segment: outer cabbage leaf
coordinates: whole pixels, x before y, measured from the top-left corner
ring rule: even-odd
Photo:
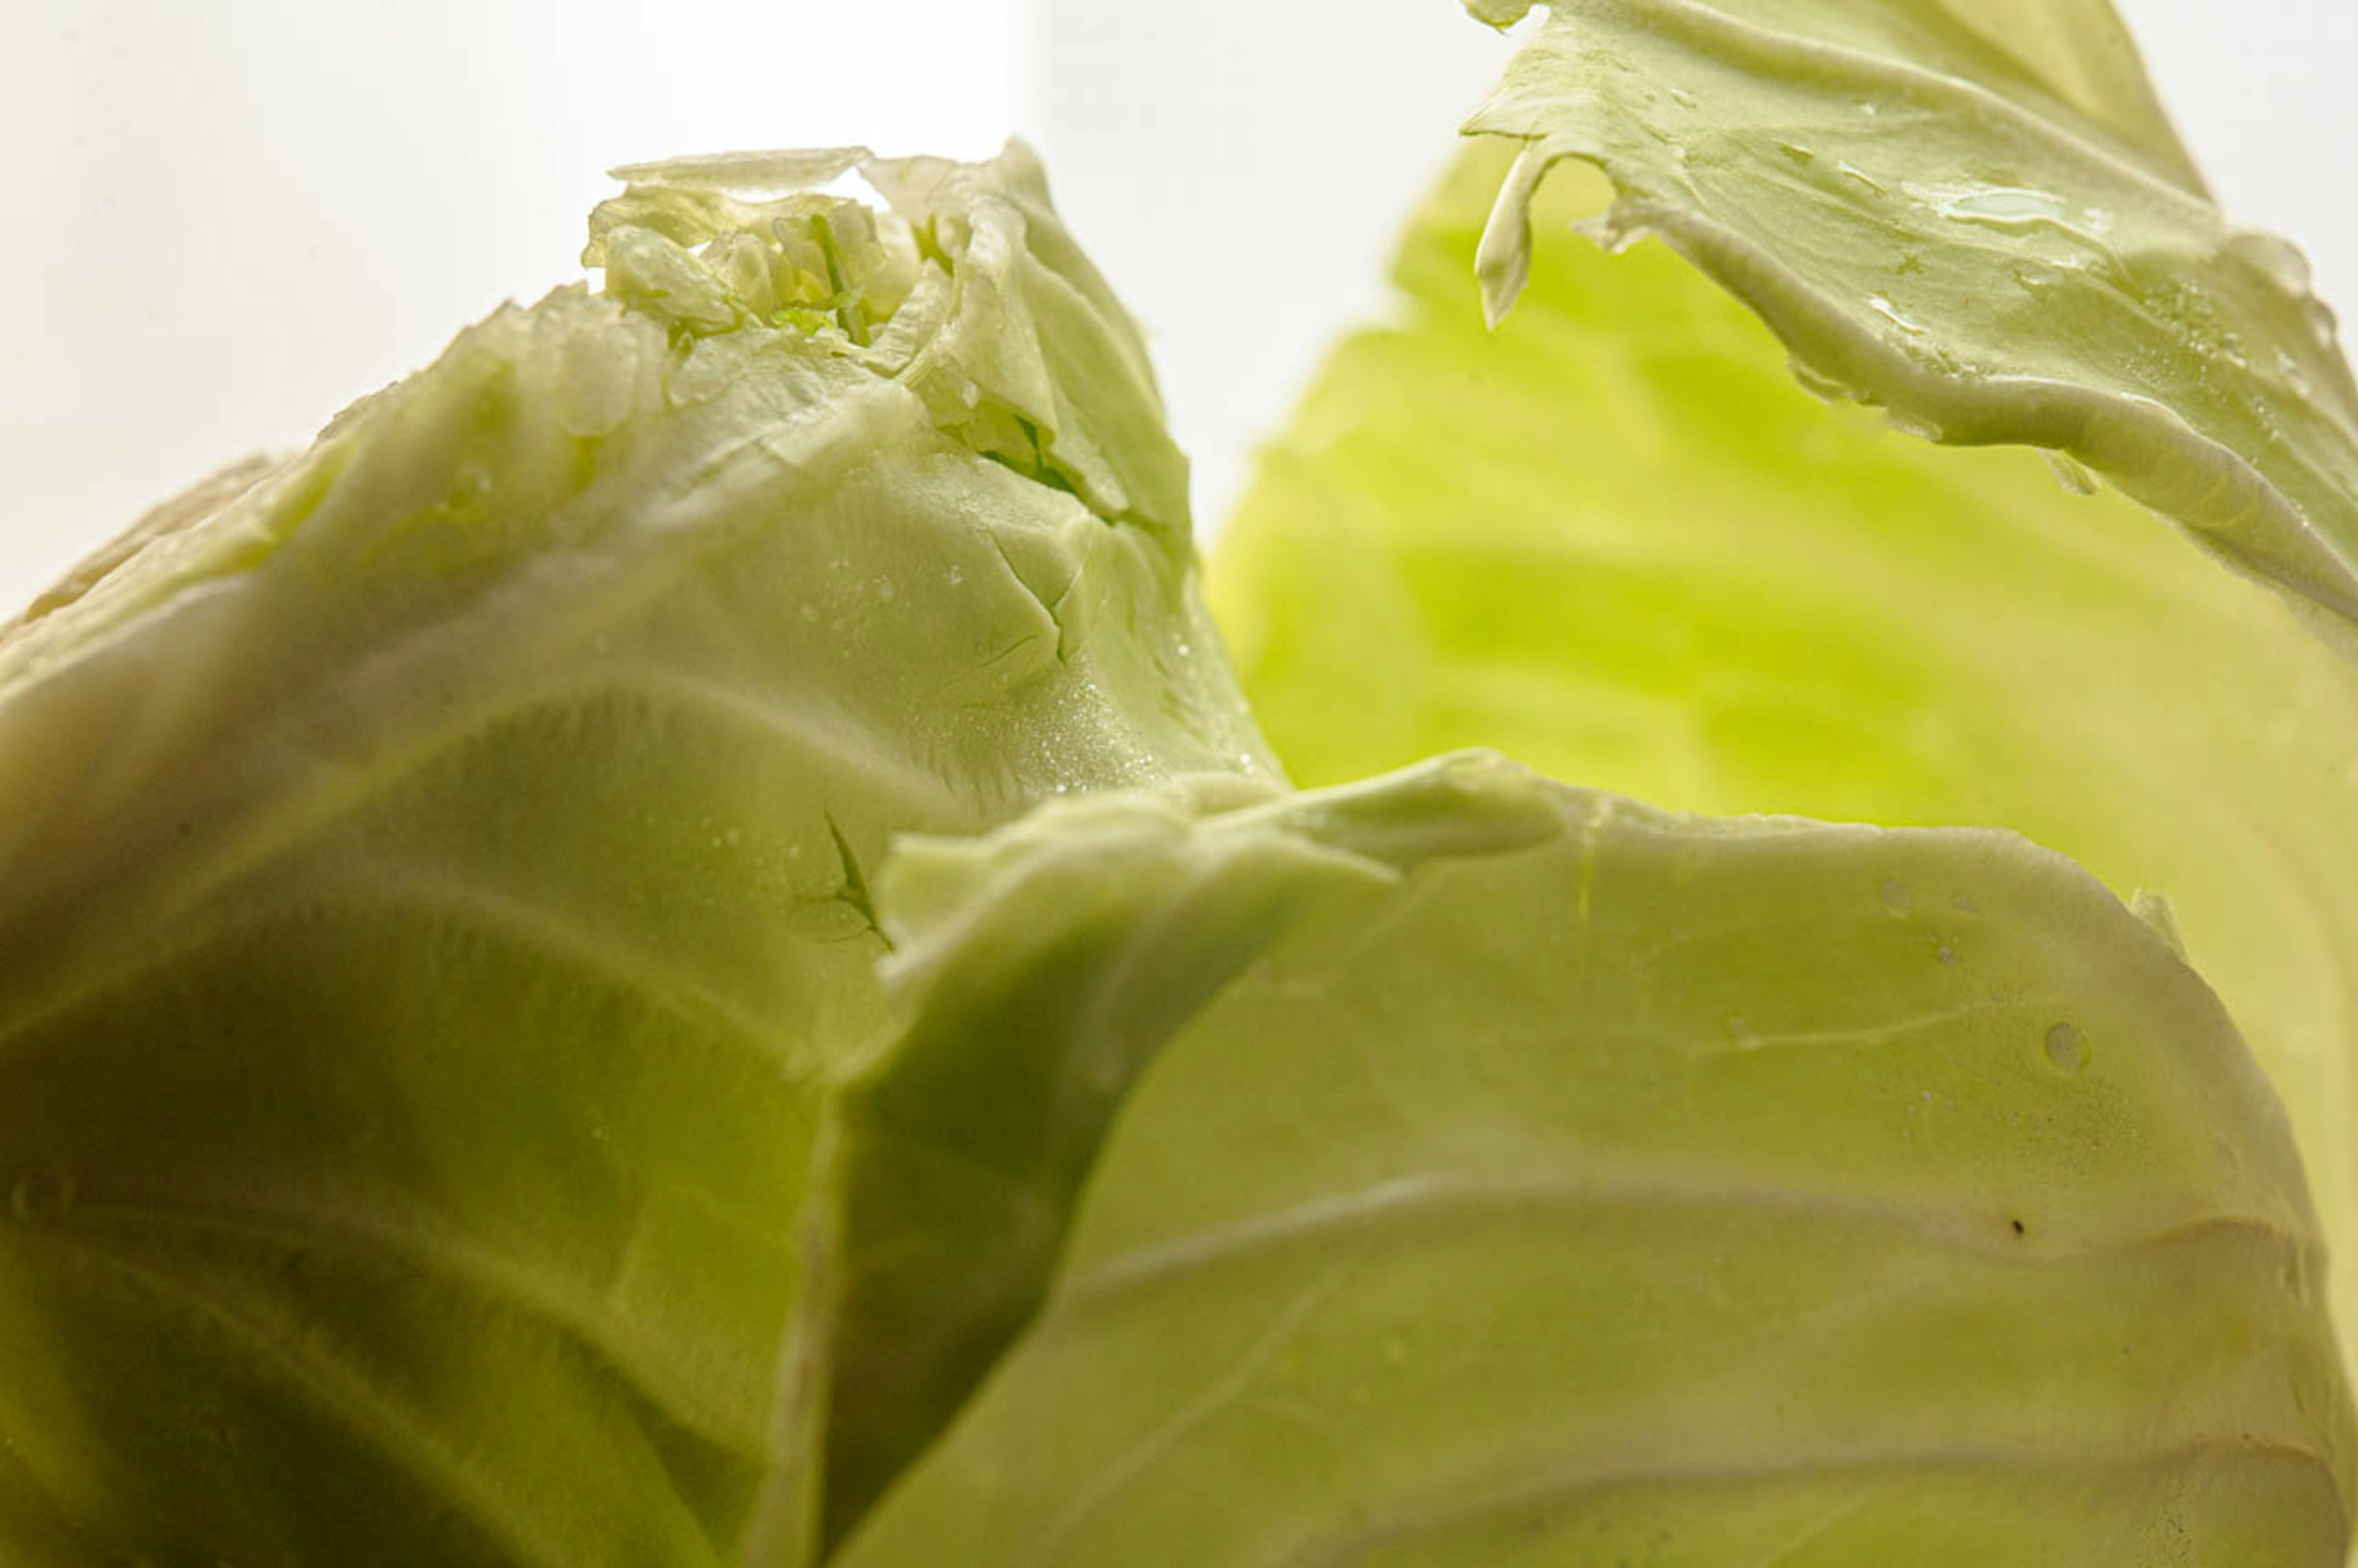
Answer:
[[[1895,420],[1949,443],[2024,443],[2067,454],[2181,524],[2226,562],[2281,589],[2348,656],[2358,653],[2358,396],[2299,254],[2276,236],[2234,231],[2202,193],[2159,117],[2084,85],[2092,59],[2119,80],[2137,74],[2135,58],[2105,0],[2064,0],[2043,27],[2006,27],[2027,7],[2004,5],[1970,22],[1947,0],[1563,0],[1466,128],[1519,141],[1523,154],[1501,195],[1481,260],[1490,314],[1503,314],[1528,259],[1527,201],[1551,165],[1575,157],[1604,168],[1617,193],[1596,230],[1610,244],[1654,232],[1761,315],[1820,386],[1889,408]]]
[[[982,843],[920,843],[892,862],[882,901],[914,1019],[877,1064],[843,1137],[875,1149],[844,1256],[880,1275],[933,1281],[936,1310],[956,1321],[1007,1299],[1008,1268],[979,1267],[968,1227],[1016,1237],[1045,1301],[947,1434],[887,1492],[839,1559],[849,1568],[1092,1564],[1657,1564],[1663,1568],[2052,1565],[2331,1568],[2342,1561],[2357,1452],[2321,1289],[2320,1241],[2281,1109],[2218,1003],[2161,936],[2069,862],[2005,833],[1681,818],[1467,754],[1374,784],[1222,810],[1165,793],[1055,806]],[[1050,1268],[1030,1241],[1074,1217]]]
[[[299,459],[238,470],[164,510],[38,605],[0,643],[0,1555],[23,1565],[138,1561],[460,1565],[793,1563],[807,1552],[818,1403],[789,1324],[805,1290],[802,1221],[822,1087],[881,1016],[868,872],[895,830],[970,831],[1058,790],[1210,771],[1273,775],[1198,606],[1181,480],[1135,330],[1056,222],[1028,153],[982,166],[782,157],[643,170],[592,224],[603,292],[568,288],[469,329],[431,368],[348,411]],[[892,211],[795,188],[861,164]]]
[[[1184,886],[1174,885],[1167,832],[1186,812],[1178,803],[1110,795],[1102,806],[1028,820],[986,844],[899,854],[886,864],[895,935],[906,943],[887,966],[903,989],[924,994],[914,1015],[837,1102],[830,1308],[829,1535],[840,1536],[957,1410],[1039,1304],[1079,1193],[1126,1092],[1171,1027],[1303,914],[1435,855],[1501,848],[1554,832],[1557,820],[1528,798],[1462,789],[1444,769],[1424,782],[1325,803],[1325,811],[1354,813],[1352,849],[1342,853],[1308,839],[1243,834],[1199,841]],[[1253,798],[1231,784],[1195,795],[1198,808]],[[1044,901],[1060,912],[1045,923],[1035,913]]]
[[[1689,811],[1780,811],[1886,824],[2001,823],[2065,852],[2120,890],[2166,890],[2194,954],[2288,1101],[2335,1248],[2341,1321],[2358,1327],[2358,691],[2348,667],[2252,585],[2222,572],[2118,494],[2066,495],[2026,453],[1943,450],[1901,437],[1860,409],[1823,406],[1790,383],[1780,345],[1740,306],[1656,243],[1608,257],[1565,226],[1605,199],[1596,177],[1567,167],[1541,192],[1529,287],[1496,334],[1487,334],[1467,271],[1506,154],[1476,149],[1419,216],[1400,254],[1401,320],[1344,345],[1266,462],[1213,561],[1213,594],[1263,724],[1304,784],[1336,784],[1469,743],[1502,745],[1546,771]]]

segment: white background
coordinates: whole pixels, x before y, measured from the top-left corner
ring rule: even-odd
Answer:
[[[686,151],[866,141],[883,150],[985,154],[1011,131],[1041,144],[1067,218],[1153,335],[1179,437],[1197,460],[1199,513],[1215,524],[1241,481],[1254,437],[1277,427],[1328,338],[1382,306],[1381,266],[1391,232],[1510,47],[1443,0],[746,0],[739,3],[481,0],[0,0],[0,140],[12,164],[0,197],[0,615],[149,503],[247,450],[297,447],[341,404],[427,360],[462,323],[577,275],[582,217],[613,163]],[[2120,0],[2178,123],[2234,219],[2295,234],[2315,262],[2321,294],[2358,312],[2358,8],[2349,0]]]

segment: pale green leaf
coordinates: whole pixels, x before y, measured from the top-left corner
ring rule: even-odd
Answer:
[[[2335,1247],[2341,1323],[2358,1326],[2358,682],[2268,595],[2219,569],[2119,494],[2069,495],[2029,453],[1936,449],[1792,385],[1781,345],[1735,301],[1659,243],[1609,257],[1568,227],[1606,200],[1595,176],[1565,167],[1540,195],[1530,287],[1496,334],[1487,332],[1468,273],[1505,151],[1473,152],[1418,218],[1396,265],[1405,297],[1398,325],[1345,344],[1265,464],[1214,560],[1214,596],[1262,723],[1303,784],[1339,784],[1459,745],[1498,744],[1549,773],[1695,812],[1778,811],[1881,824],[2003,824],[2069,854],[2118,889],[2167,893],[2192,954],[2287,1098]]]
[[[903,1280],[957,1258],[928,1281],[944,1314],[1001,1303],[1008,1280],[940,1222],[961,1174],[966,1224],[1026,1239],[1073,1214],[1038,1312],[946,1435],[883,1498],[839,1559],[849,1568],[1413,1564],[1988,1568],[1989,1564],[2339,1568],[2357,1454],[2320,1281],[2320,1241],[2281,1110],[2217,1002],[2164,942],[2083,872],[2008,834],[1682,818],[1464,755],[1379,784],[1217,811],[1168,795],[1048,811],[981,849],[921,844],[920,1017],[879,1063],[880,1086],[903,1069],[922,1116],[879,1117],[923,1227],[855,1229]],[[1103,1138],[1085,1181],[1020,1128]],[[1274,910],[1269,890],[1307,877],[1326,890]]]
[[[803,1303],[807,1190],[823,1090],[881,1018],[870,875],[895,831],[972,831],[1060,790],[1207,772],[1274,775],[1198,606],[1178,475],[1135,332],[1053,218],[1026,153],[988,166],[871,165],[897,206],[773,191],[704,234],[600,218],[605,290],[566,289],[467,330],[435,365],[349,411],[300,459],[212,484],[91,566],[0,641],[0,1557],[35,1568],[118,1562],[646,1568],[806,1560],[820,1411],[792,1325]],[[699,186],[641,170],[625,201],[698,210]]]
[[[2299,255],[2280,238],[2235,231],[2204,193],[2140,83],[2135,59],[2104,0],[2038,6],[2039,24],[2011,25],[2034,8],[2017,4],[1969,12],[1936,0],[1562,0],[1467,129],[1513,139],[1524,151],[1494,215],[1483,265],[1494,317],[1512,296],[1526,244],[1524,207],[1545,168],[1568,157],[1603,167],[1617,191],[1597,231],[1609,244],[1656,232],[1768,321],[1817,385],[1887,408],[1895,421],[1949,444],[2028,444],[2067,455],[2178,523],[2220,557],[2285,592],[2346,654],[2358,654],[2358,395]]]

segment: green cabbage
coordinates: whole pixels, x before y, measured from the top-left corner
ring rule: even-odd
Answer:
[[[1345,345],[1222,547],[1217,589],[1253,711],[1201,601],[1179,457],[1136,329],[1058,221],[1022,147],[980,166],[825,149],[637,165],[590,222],[600,283],[501,311],[287,460],[241,463],[142,519],[0,635],[0,1558],[32,1568],[936,1568],[936,1564],[1655,1568],[2333,1568],[2351,1546],[2358,1430],[2333,1320],[2358,1325],[2358,395],[2292,252],[2220,220],[2104,0],[1563,0],[1473,122],[1486,135],[1410,231],[1400,324]]]
[[[1033,1321],[943,1440],[886,1497],[840,1559],[850,1568],[1217,1563],[1811,1565],[2101,1563],[2331,1568],[2344,1549],[2357,1437],[2321,1298],[2320,1242],[2281,1108],[2221,1009],[2164,938],[2065,860],[2004,833],[1679,817],[1468,753],[1369,784],[1220,810],[1163,793],[1061,803],[981,842],[918,842],[890,862],[884,895],[914,1017],[848,1102],[847,1257],[859,1276],[926,1281],[942,1316],[1004,1301],[1015,1253],[979,1269],[972,1232],[1029,1237],[1050,1216],[1073,1216]]]
[[[2166,893],[2191,953],[2286,1096],[2331,1235],[2345,1348],[2358,1350],[2358,676],[2267,593],[2224,572],[2058,452],[2061,486],[2028,453],[1932,448],[1910,436],[2074,443],[2061,394],[2032,395],[2020,366],[2083,378],[2071,398],[2172,432],[2150,450],[2113,451],[2111,476],[2137,495],[2193,463],[2239,473],[2237,450],[2306,471],[2358,472],[2358,410],[2345,369],[2309,336],[2314,299],[2266,294],[2249,259],[2277,245],[2170,205],[2190,232],[2147,235],[2124,216],[2113,235],[2118,266],[2030,291],[2015,276],[2083,242],[2043,220],[1949,219],[1909,192],[1942,168],[1987,168],[1999,151],[1957,149],[1976,126],[1885,89],[1881,137],[1845,141],[1863,64],[1774,119],[1746,97],[1741,135],[1682,134],[1697,189],[1759,192],[1754,273],[1699,272],[1726,251],[1675,186],[1640,200],[1577,163],[1532,187],[1533,154],[1485,144],[1468,152],[1413,222],[1395,265],[1402,318],[1343,344],[1265,463],[1213,563],[1214,596],[1258,714],[1303,784],[1339,784],[1462,745],[1493,745],[1545,772],[1690,812],[1774,811],[1881,824],[2001,823],[2071,856],[2120,891]],[[1700,55],[1626,72],[1625,7],[1567,5],[1520,64],[1509,96],[1534,97],[1551,70],[1606,85],[1694,82],[1736,46],[1717,32],[1640,37]],[[2290,407],[2292,391],[2254,368],[2271,330],[2300,359],[2308,449],[2204,425],[2210,407]],[[1491,335],[1466,276],[1478,247],[1531,224],[1519,302]],[[2214,323],[2244,306],[2241,366],[2105,290],[2128,279]],[[1889,258],[1939,248],[1963,276],[1943,298],[1897,292],[1920,339],[1870,308],[1874,291],[1921,283]],[[2252,568],[2265,528],[2199,508],[2181,518],[2197,539]],[[1754,290],[1787,262],[1853,268],[1801,308]],[[2104,6],[2039,5],[2052,29],[2081,20],[2093,59],[2115,58]],[[2342,479],[2316,506],[2320,538],[2358,525],[2358,484]],[[1818,390],[1888,405],[1887,420],[1812,398],[1786,375],[1788,355]],[[2125,195],[2068,187],[2069,167],[2035,175],[2078,202],[2133,210]],[[1608,211],[1607,237],[1661,233],[1612,256],[1575,231]],[[1624,170],[1619,119],[1595,132],[1616,181],[1655,178]],[[1939,6],[1844,6],[1842,18],[1951,16]],[[1633,121],[1696,112],[1664,92],[1625,109]],[[2161,168],[2176,167],[2160,130],[2120,109]],[[2315,627],[2340,590],[2324,576],[2302,582]],[[2104,79],[2056,57],[2054,90]],[[2142,346],[2100,336],[2126,316],[2148,330]]]
[[[2303,261],[2284,240],[2228,226],[2148,93],[2130,44],[2104,0],[1562,0],[1466,129],[1514,140],[1521,149],[1480,258],[1487,312],[1501,316],[1518,291],[1528,248],[1524,205],[1552,164],[1575,157],[1603,168],[1617,193],[1595,231],[1608,245],[1656,232],[1787,341],[1802,373],[1825,391],[1887,406],[1894,421],[1948,443],[2028,443],[2085,464],[2179,524],[2233,567],[2278,588],[2346,653],[2358,644],[2358,394]],[[1472,0],[1476,13],[1500,22],[1531,5]]]
[[[80,574],[0,643],[0,1538],[10,1563],[675,1564],[795,1560],[816,1470],[808,1369],[789,1330],[807,1292],[804,1201],[828,1077],[881,1018],[871,876],[893,831],[971,831],[1062,790],[1210,771],[1274,777],[1195,598],[1183,477],[1133,327],[1056,222],[1027,153],[987,166],[860,160],[889,210],[798,189],[852,168],[855,155],[644,169],[593,222],[604,290],[567,289],[468,330],[430,369],[350,410],[300,459],[210,487]]]

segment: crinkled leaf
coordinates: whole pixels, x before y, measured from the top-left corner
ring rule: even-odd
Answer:
[[[1037,157],[1017,142],[989,166],[929,157],[879,158],[862,149],[726,155],[625,167],[626,192],[593,212],[588,262],[611,267],[636,228],[673,247],[722,245],[707,309],[793,316],[797,307],[835,326],[925,401],[939,424],[978,449],[1072,489],[1098,512],[1184,538],[1188,528],[1185,463],[1164,430],[1159,393],[1139,333],[1109,287],[1055,218]],[[808,189],[855,170],[892,204],[883,236],[864,207]],[[928,274],[912,266],[920,253],[951,264]],[[891,243],[892,227],[914,230],[914,247]]]
[[[2082,871],[2008,834],[1681,818],[1466,755],[1374,784],[1218,811],[1162,796],[1049,810],[990,844],[913,847],[920,1022],[879,1064],[874,1114],[903,1071],[924,1115],[871,1119],[897,1158],[914,1232],[865,1216],[875,1267],[912,1275],[911,1235],[939,1238],[956,1174],[968,1181],[957,1218],[1026,1238],[1073,1211],[1044,1306],[948,1433],[886,1494],[840,1559],[849,1568],[1289,1563],[1530,1564],[1985,1568],[1993,1563],[2337,1568],[2347,1540],[2354,1434],[2319,1284],[2320,1244],[2281,1110],[2218,1004],[2165,942]],[[1103,1137],[1085,1184],[1004,1122]],[[955,1267],[932,1280],[943,1312],[996,1304],[1006,1276]],[[1211,964],[1174,930],[1252,934]],[[1271,886],[1327,882],[1271,917]]]
[[[1177,472],[1130,324],[1084,268],[1020,153],[982,168],[881,166],[899,209],[774,191],[706,234],[600,220],[606,291],[563,290],[466,330],[434,366],[349,411],[299,460],[213,485],[80,576],[0,643],[0,1557],[28,1565],[115,1561],[527,1565],[794,1563],[806,1552],[817,1397],[788,1328],[803,1288],[803,1204],[822,1087],[881,1017],[869,873],[894,831],[970,831],[1058,790],[1206,771],[1272,773],[1196,603],[1184,516],[1152,483]],[[629,200],[701,199],[640,182]]]
[[[2349,656],[2358,648],[2358,394],[2298,253],[2279,238],[2234,231],[2203,192],[2141,86],[2135,59],[2105,0],[2032,6],[1965,7],[1931,0],[1562,0],[1467,128],[1520,141],[1523,156],[1502,193],[1482,259],[1492,315],[1503,313],[1527,257],[1526,203],[1549,166],[1572,157],[1602,166],[1617,193],[1597,229],[1610,243],[1656,232],[1764,318],[1818,385],[1888,408],[1895,420],[1952,444],[2023,443],[2067,454],[2180,524],[2222,558],[2284,591]]]

